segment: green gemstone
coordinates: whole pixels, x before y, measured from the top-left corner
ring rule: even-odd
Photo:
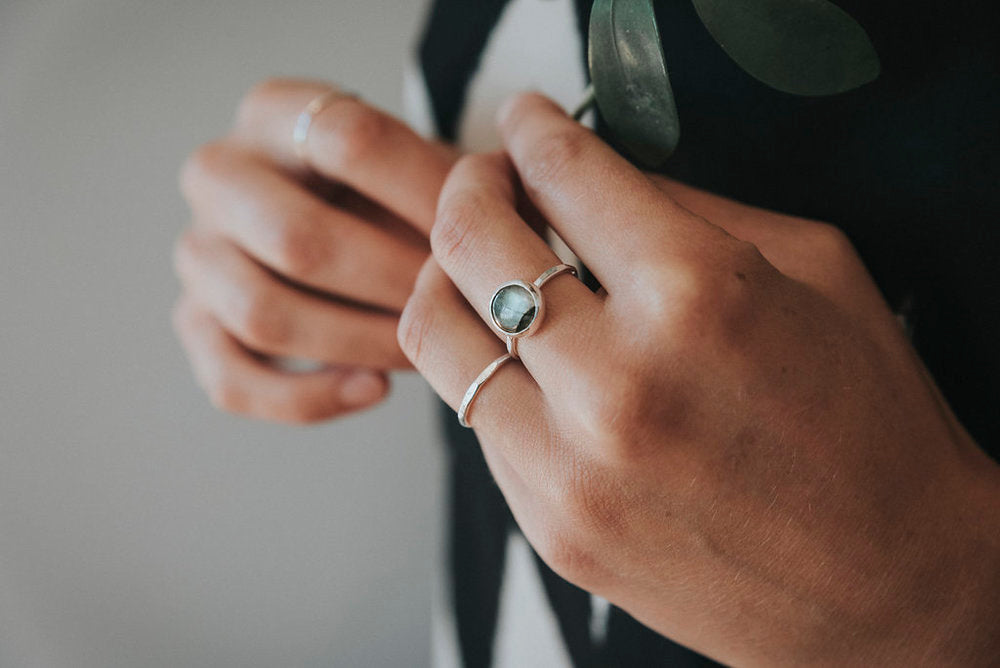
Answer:
[[[510,285],[499,289],[492,301],[491,310],[494,320],[502,331],[512,334],[517,334],[526,330],[535,319],[537,312],[535,301],[530,291],[519,285]]]

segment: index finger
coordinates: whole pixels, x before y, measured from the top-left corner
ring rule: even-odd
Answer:
[[[304,149],[305,163],[297,153],[293,137],[299,117],[311,102],[335,89],[328,83],[286,79],[272,79],[259,84],[249,92],[241,105],[234,134],[236,140],[251,148],[265,153],[275,162],[293,171],[311,170],[330,180],[349,186],[428,234],[433,223],[439,191],[456,157],[449,148],[421,137],[404,123],[348,94],[331,96],[313,116],[306,138]]]
[[[589,130],[573,120],[553,102],[537,94],[522,94],[508,101],[499,113],[499,123],[505,146],[533,203],[559,234],[605,285],[621,282],[633,283],[632,271],[642,265],[662,266],[665,259],[699,253],[726,234],[690,213],[653,184],[648,178]]]

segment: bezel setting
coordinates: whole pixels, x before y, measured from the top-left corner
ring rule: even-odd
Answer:
[[[529,335],[538,328],[544,317],[544,299],[539,289],[533,284],[520,280],[512,280],[498,287],[490,300],[489,311],[491,321],[495,329],[505,337],[516,338],[522,338]],[[497,319],[494,307],[498,298],[507,289],[515,286],[524,290],[530,295],[535,311],[534,315],[529,323],[522,329],[514,331],[505,328]]]

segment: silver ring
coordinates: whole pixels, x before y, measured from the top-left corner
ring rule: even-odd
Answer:
[[[508,352],[512,358],[519,359],[517,344],[519,339],[537,332],[545,313],[545,303],[541,290],[542,286],[550,280],[564,273],[578,274],[576,268],[568,264],[559,264],[545,271],[532,284],[519,280],[510,281],[498,287],[491,298],[489,311],[493,326],[506,340]]]
[[[296,155],[302,162],[307,162],[306,144],[310,129],[316,116],[336,99],[345,95],[338,89],[331,89],[313,99],[298,116],[293,132],[293,144]]]
[[[486,384],[501,367],[513,358],[511,354],[505,354],[490,363],[479,375],[468,388],[464,396],[457,414],[459,423],[464,427],[472,428],[468,421],[468,415],[473,403],[482,387]]]

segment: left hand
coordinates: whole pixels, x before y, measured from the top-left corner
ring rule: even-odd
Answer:
[[[956,421],[845,237],[830,226],[755,209],[641,173],[543,97],[525,95],[506,107],[500,123],[508,155],[474,156],[459,161],[442,192],[431,240],[434,257],[425,267],[402,317],[399,334],[403,350],[444,399],[456,409],[471,380],[505,348],[489,327],[489,303],[495,287],[516,277],[528,281],[560,261],[520,215],[518,176],[534,206],[592,270],[604,288],[596,294],[567,274],[543,287],[548,312],[537,334],[520,342],[521,361],[508,364],[483,388],[470,415],[491,470],[526,536],[545,561],[567,579],[614,602],[650,627],[717,660],[735,664],[984,663],[996,656],[1000,556],[999,471]]]
[[[354,413],[380,403],[388,394],[388,370],[410,367],[396,340],[398,317],[429,254],[428,238],[440,189],[457,156],[451,148],[426,140],[388,114],[351,95],[331,95],[337,86],[312,80],[268,79],[254,86],[242,100],[231,132],[193,152],[181,172],[181,188],[192,209],[192,223],[177,243],[174,262],[184,290],[174,310],[174,323],[199,383],[220,409],[249,416],[288,423],[313,423]],[[325,103],[313,116],[302,151],[296,150],[292,133],[307,105],[323,96]],[[289,370],[285,359],[310,360],[312,369]]]

